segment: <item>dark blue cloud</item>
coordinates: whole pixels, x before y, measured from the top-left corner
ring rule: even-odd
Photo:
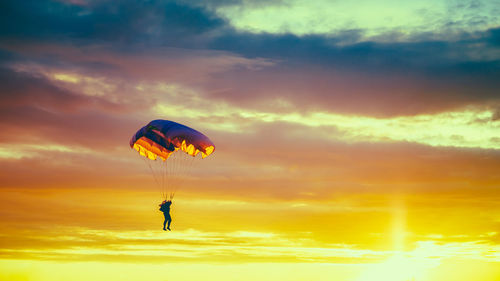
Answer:
[[[496,47],[496,48],[500,48],[500,28],[493,28],[495,29],[490,29],[487,36],[486,35],[487,41],[487,42]]]
[[[201,8],[192,7],[167,1],[141,1],[137,0],[115,1],[96,1],[84,6],[54,1],[33,0],[21,1],[10,0],[0,3],[0,38],[4,40],[9,39],[74,41],[78,43],[94,43],[119,42],[129,44],[144,44],[144,43],[177,45],[187,38],[200,35],[207,31],[223,24],[222,20],[212,16]]]
[[[30,0],[24,1],[11,1],[7,0],[0,3],[0,32],[2,39],[37,39],[49,37],[62,39],[67,36],[87,35],[91,33],[92,27],[89,23],[88,16],[79,15],[85,11],[82,7],[73,5],[65,4],[59,2]]]

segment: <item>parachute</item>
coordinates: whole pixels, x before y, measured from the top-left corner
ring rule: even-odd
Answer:
[[[176,192],[188,175],[193,169],[193,165],[197,155],[200,154],[202,159],[213,153],[215,146],[209,138],[200,132],[184,125],[172,121],[164,120],[153,120],[145,126],[138,130],[132,137],[130,141],[131,148],[136,150],[143,158],[150,169],[157,184],[160,186],[162,199],[167,200],[172,200]]]

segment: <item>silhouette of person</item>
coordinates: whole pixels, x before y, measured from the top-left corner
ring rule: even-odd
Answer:
[[[170,200],[165,200],[159,205],[160,207],[159,211],[163,212],[165,220],[164,219],[163,226],[163,230],[165,230],[166,232],[167,228],[170,232],[170,225],[172,221],[172,219],[170,215],[170,207],[172,203],[172,201]],[[168,222],[168,225],[165,229],[165,227]]]

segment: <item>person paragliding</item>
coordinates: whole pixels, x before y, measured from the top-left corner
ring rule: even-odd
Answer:
[[[163,230],[170,230],[172,219],[170,215],[170,208],[175,194],[179,187],[181,182],[186,178],[186,174],[192,166],[193,161],[199,153],[204,159],[212,153],[216,147],[209,138],[200,132],[184,125],[172,121],[164,120],[153,120],[145,126],[139,129],[132,137],[130,141],[130,146],[144,156],[145,161],[151,170],[155,180],[160,187],[162,200],[164,200],[159,206],[164,215]]]
[[[172,219],[170,213],[170,206],[172,205],[172,201],[170,200],[165,200],[159,205],[160,207],[159,211],[163,212],[164,217],[163,228],[164,231],[168,230],[171,231],[170,226]],[[167,227],[164,226],[166,226],[167,224]]]

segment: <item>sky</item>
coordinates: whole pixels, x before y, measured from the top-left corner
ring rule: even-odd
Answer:
[[[371,1],[231,0],[138,1],[80,0],[5,0],[0,5],[0,280],[212,280],[471,281],[496,281],[500,275],[500,0]],[[128,146],[131,135],[154,118],[172,120],[195,128],[211,138],[216,151],[205,159],[198,158],[178,187],[172,208],[172,232],[162,232],[161,191],[142,156]]]

